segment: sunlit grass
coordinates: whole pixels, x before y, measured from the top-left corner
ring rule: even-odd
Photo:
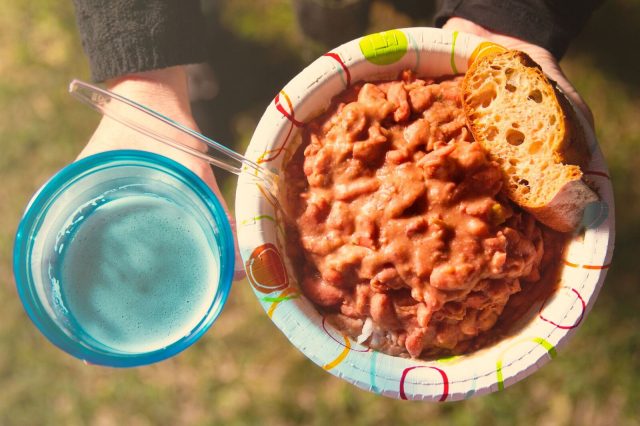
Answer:
[[[557,358],[531,377],[499,393],[454,404],[430,404],[395,401],[363,391],[327,373],[307,360],[268,320],[245,282],[236,284],[221,318],[203,339],[180,356],[157,365],[130,370],[117,370],[88,366],[62,353],[45,340],[28,320],[17,297],[11,274],[11,254],[13,239],[20,215],[32,193],[61,167],[73,160],[97,123],[98,116],[70,98],[65,89],[72,77],[88,78],[89,73],[76,32],[71,2],[37,1],[4,3],[0,21],[0,226],[0,425],[176,425],[181,424],[342,425],[388,424],[471,425],[569,425],[639,425],[640,377],[640,300],[638,293],[640,262],[636,261],[640,211],[640,95],[638,81],[617,80],[587,51],[573,51],[562,65],[592,108],[597,121],[597,133],[610,166],[616,193],[618,229],[616,255],[605,286],[589,317]],[[301,42],[287,1],[220,1],[225,22],[237,35],[267,47],[282,40],[280,48],[296,50]],[[237,140],[229,142],[239,149],[246,145],[257,120],[255,104],[236,112],[233,125]],[[392,13],[390,4],[377,2],[372,29],[378,30],[411,22],[408,17]],[[616,16],[610,6],[602,12],[602,20]],[[231,197],[233,181],[224,185],[226,196]]]

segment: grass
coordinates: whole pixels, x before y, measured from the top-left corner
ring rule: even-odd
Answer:
[[[83,365],[50,345],[27,319],[15,291],[11,269],[12,242],[19,218],[30,196],[58,169],[73,160],[96,126],[99,117],[67,96],[65,87],[73,76],[87,79],[89,74],[76,31],[71,2],[38,0],[5,4],[0,19],[0,181],[0,391],[0,425],[202,425],[209,424],[320,425],[331,424],[530,425],[640,425],[640,313],[638,245],[640,238],[640,155],[640,63],[631,46],[636,38],[640,8],[634,0],[611,0],[596,13],[563,62],[564,69],[595,112],[597,134],[611,170],[617,203],[617,243],[613,264],[600,297],[586,321],[557,359],[529,378],[499,393],[453,404],[430,404],[395,401],[364,392],[322,371],[299,353],[269,321],[246,284],[235,285],[222,317],[204,338],[183,354],[157,365],[125,371]],[[213,64],[221,82],[221,95],[210,105],[198,105],[195,109],[211,119],[202,126],[210,134],[242,151],[262,111],[277,90],[302,68],[318,49],[299,36],[288,0],[234,1],[226,0],[207,10],[222,23],[212,34],[234,44],[224,59],[238,65],[233,69],[223,61]],[[372,14],[372,31],[410,25],[414,21],[388,3],[377,1]],[[262,64],[264,77],[256,78],[251,68],[243,71],[246,61]],[[234,179],[226,179],[223,186],[230,202]],[[243,93],[236,80],[249,84]]]

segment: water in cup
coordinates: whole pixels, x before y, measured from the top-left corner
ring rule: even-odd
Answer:
[[[157,350],[170,344],[189,333],[205,315],[217,286],[218,264],[215,253],[208,249],[209,243],[202,229],[194,219],[169,200],[148,193],[112,199],[82,213],[83,217],[63,233],[65,237],[57,243],[61,249],[59,266],[51,279],[64,283],[61,292],[62,305],[68,310],[70,318],[85,333],[103,344],[124,352],[141,352]]]

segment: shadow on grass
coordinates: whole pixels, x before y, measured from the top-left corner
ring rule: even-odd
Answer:
[[[609,321],[612,325],[623,324],[630,326],[640,327],[640,297],[638,297],[638,282],[640,275],[640,263],[638,259],[638,241],[640,241],[640,223],[637,219],[639,206],[638,193],[631,180],[634,174],[630,168],[640,165],[633,162],[622,164],[613,161],[610,165],[617,209],[616,214],[616,242],[614,256],[602,296],[602,307],[607,310]],[[610,81],[623,86],[632,99],[640,97],[640,57],[635,46],[638,42],[638,28],[640,24],[640,3],[632,0],[608,0],[594,13],[587,26],[573,44],[571,50],[572,55],[589,58],[588,62],[605,74]],[[610,145],[615,146],[615,142],[610,140]]]
[[[604,3],[592,16],[587,26],[571,46],[571,53],[576,55],[589,57],[594,66],[605,72],[611,79],[623,84],[635,96],[640,95],[640,56],[637,49],[640,21],[640,2],[633,0],[609,0]]]
[[[203,132],[209,136],[237,150],[241,150],[245,147],[239,146],[236,122],[239,114],[247,114],[256,122],[280,89],[307,65],[316,57],[333,47],[307,40],[302,42],[298,51],[283,43],[247,40],[227,29],[221,23],[219,8],[213,8],[207,14],[207,19],[209,31],[207,43],[211,48],[209,62],[215,71],[220,90],[217,96],[209,101],[199,101],[194,104],[194,114]],[[399,12],[413,17],[414,25],[424,25],[430,22],[435,5],[428,1],[426,5],[420,0],[378,0],[382,3],[388,3]],[[347,37],[347,30],[338,44],[349,41],[352,37]]]
[[[218,15],[214,12],[207,17],[209,22],[208,46],[212,46],[209,62],[215,73],[219,88],[217,96],[213,100],[195,102],[193,106],[195,118],[205,134],[236,150],[243,150],[238,141],[237,121],[242,114],[249,114],[256,122],[280,89],[304,67],[299,57],[281,45],[260,43],[242,38],[220,25]]]

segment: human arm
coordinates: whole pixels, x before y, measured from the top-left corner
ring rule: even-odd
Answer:
[[[205,40],[205,25],[199,1],[192,0],[74,0],[76,19],[83,48],[88,58],[93,80],[99,82],[124,76],[131,73],[160,69],[177,65],[204,62],[206,58]]]
[[[198,129],[192,115],[189,101],[186,72],[184,66],[174,66],[161,69],[128,74],[124,76],[107,80],[105,84],[106,88],[113,92],[146,106],[194,130]],[[157,153],[171,158],[181,163],[191,169],[217,192],[219,191],[209,164],[191,155],[157,141],[132,129],[109,117],[104,116],[87,144],[79,154],[80,158],[100,152],[117,149],[138,149]],[[197,149],[204,149],[198,141],[185,135],[172,135],[181,138],[181,142],[189,145]],[[137,120],[149,120],[147,126],[153,128],[155,124],[155,119],[144,114],[140,114],[133,117]]]
[[[104,83],[107,89],[146,106],[191,129],[198,130],[190,105],[185,64],[203,62],[206,57],[204,47],[204,26],[198,1],[120,0],[107,1],[95,0],[74,0],[78,25],[84,49],[89,59],[93,80]],[[158,153],[178,161],[199,176],[216,194],[223,205],[235,234],[234,221],[222,196],[210,165],[204,161],[157,141],[105,116],[100,122],[84,149],[79,153],[79,158],[105,151],[119,149],[137,149]],[[195,148],[200,148],[195,140],[188,139],[182,140]],[[241,269],[241,262],[236,259],[236,268]],[[152,119],[140,114],[139,119]],[[236,278],[240,278],[242,274],[236,272]]]
[[[147,106],[192,129],[197,129],[189,103],[187,79],[184,64],[205,61],[204,22],[198,0],[74,0],[76,16],[84,50],[89,59],[93,80],[105,83],[107,89]],[[112,149],[141,149],[155,152],[172,157],[193,170],[217,192],[218,188],[208,164],[138,133],[105,116],[81,153],[81,157]]]
[[[172,159],[182,164],[198,176],[213,190],[225,211],[233,232],[236,257],[234,279],[241,279],[244,275],[237,243],[235,222],[218,186],[210,165],[197,157],[155,140],[107,116],[103,116],[92,136],[77,158],[81,158],[104,151],[123,149],[134,149],[156,153]],[[105,84],[109,90],[127,98],[132,99],[187,127],[198,131],[198,127],[192,116],[189,101],[185,66],[175,66],[158,70],[129,74],[120,78],[107,80]],[[206,151],[206,147],[196,139],[180,132],[173,132],[168,128],[168,136],[182,144],[201,151]],[[153,128],[158,126],[156,119],[141,113],[127,111],[126,114],[144,127]]]

